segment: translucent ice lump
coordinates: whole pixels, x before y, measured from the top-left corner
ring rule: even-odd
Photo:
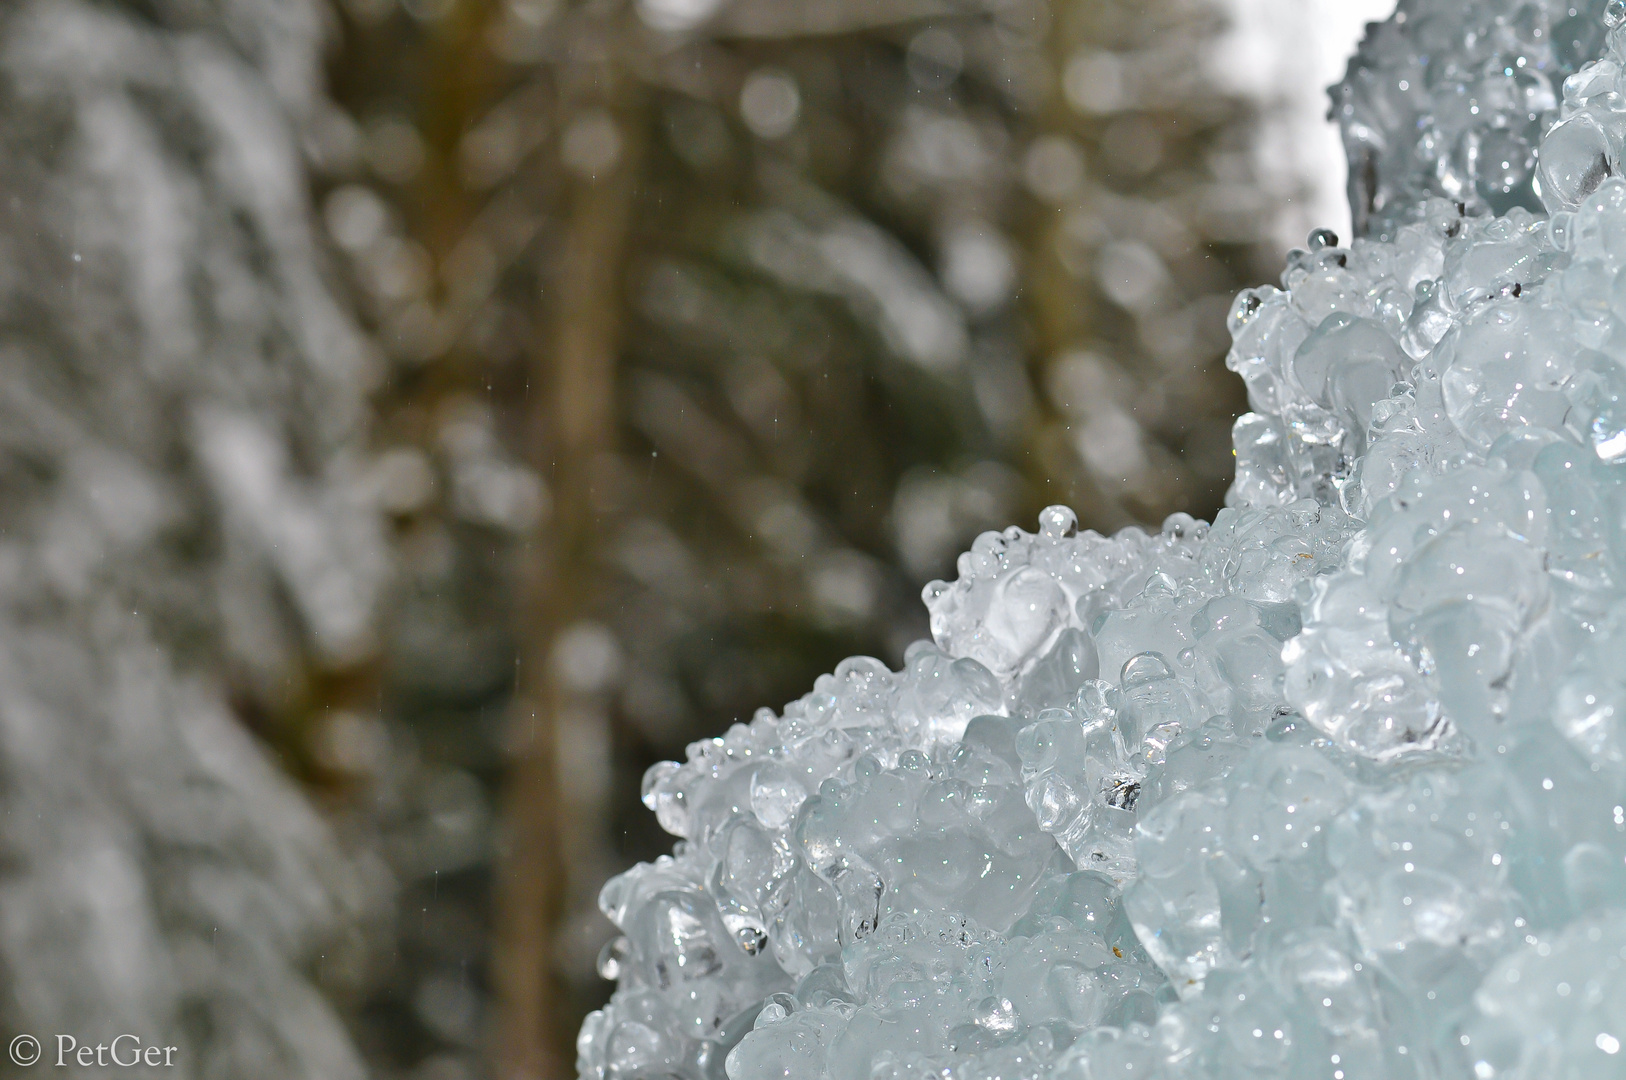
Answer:
[[[1541,176],[1583,177],[1567,186],[1539,182],[1551,220],[1516,201],[1497,217],[1439,198],[1395,218],[1391,238],[1343,245],[1324,232],[1290,257],[1282,287],[1247,291],[1230,312],[1231,365],[1246,381],[1252,409],[1235,425],[1236,483],[1212,526],[1177,515],[1159,533],[1081,534],[1066,508],[1046,510],[1036,532],[985,533],[959,561],[957,580],[925,589],[934,639],[913,646],[901,671],[854,657],[777,715],[769,710],[649,772],[644,799],[679,841],[673,854],[608,884],[602,907],[623,932],[600,963],[619,988],[581,1030],[578,1070],[589,1080],[961,1080],[1155,1078],[1522,1080],[1626,1078],[1626,267],[1626,183],[1619,174],[1622,30],[1603,58],[1568,79],[1561,118],[1541,148]],[[1576,122],[1600,131],[1597,168],[1577,167]],[[1535,3],[1506,25],[1554,27]]]

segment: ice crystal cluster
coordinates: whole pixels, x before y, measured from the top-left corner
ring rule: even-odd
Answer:
[[[1352,59],[1345,81],[1334,90],[1333,115],[1341,125],[1350,162],[1349,195],[1358,234],[1389,240],[1400,225],[1418,220],[1429,195],[1463,203],[1468,212],[1504,213],[1513,208],[1541,209],[1535,150],[1543,132],[1556,116],[1565,79],[1604,49],[1603,0],[1405,0],[1391,20],[1377,25]]]
[[[1533,183],[1552,215],[1435,197],[1394,218],[1391,238],[1341,245],[1324,231],[1290,256],[1282,287],[1247,291],[1231,311],[1231,365],[1247,382],[1252,410],[1235,425],[1236,475],[1227,506],[1211,525],[1176,515],[1157,533],[1081,534],[1066,508],[1046,510],[1036,532],[985,533],[958,562],[958,580],[925,589],[934,639],[913,646],[901,671],[854,657],[778,715],[766,710],[646,777],[646,800],[679,843],[673,854],[612,880],[601,904],[623,933],[601,960],[618,991],[581,1031],[579,1071],[593,1080],[921,1080],[1169,1078],[1568,1078],[1626,1077],[1626,282],[1626,184],[1621,174],[1624,30],[1597,33],[1603,57],[1564,80]],[[1429,71],[1482,62],[1482,35],[1456,31],[1441,12],[1374,35],[1393,56],[1430,52]],[[1469,10],[1497,30],[1555,23],[1537,3],[1509,11]],[[1392,189],[1410,198],[1450,166],[1418,150],[1420,173]],[[1599,27],[1626,21],[1626,5],[1611,4]]]

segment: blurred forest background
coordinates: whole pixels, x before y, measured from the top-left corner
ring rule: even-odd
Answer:
[[[78,761],[93,779],[56,834],[10,828],[0,936],[13,1026],[131,1015],[187,1042],[197,1076],[567,1077],[580,1018],[609,995],[597,959],[612,933],[595,904],[605,878],[670,848],[638,797],[647,766],[797,696],[850,653],[898,662],[927,628],[918,595],[981,530],[1022,523],[1059,501],[1101,532],[1220,507],[1243,385],[1224,370],[1225,313],[1237,289],[1277,277],[1286,245],[1339,212],[1323,96],[1368,9],[1300,0],[351,0],[31,0],[0,16],[7,158],[0,406],[21,418],[9,444],[0,666],[25,670],[31,649],[84,641],[80,674],[18,675],[0,713],[8,808],[68,805],[29,769]],[[91,946],[61,944],[137,916],[164,983],[77,972]],[[115,750],[22,749],[39,716],[78,716],[75,738]],[[51,878],[48,857],[90,820],[108,840]],[[246,795],[229,779],[265,751],[279,769]],[[28,915],[83,878],[73,918]],[[174,750],[206,726],[233,753]],[[130,897],[106,900],[106,865],[122,866]],[[292,1047],[318,1024],[331,1056]],[[177,810],[155,790],[209,792]],[[152,764],[123,751],[139,728]]]

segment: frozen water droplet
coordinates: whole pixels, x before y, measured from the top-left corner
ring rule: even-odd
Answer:
[[[1541,145],[1540,170],[1543,198],[1552,209],[1574,209],[1606,179],[1614,174],[1609,136],[1589,113],[1569,117],[1549,131]]]
[[[1569,252],[1574,244],[1575,212],[1561,210],[1552,215],[1548,225],[1550,241],[1556,250],[1563,252]]]
[[[1120,684],[1126,689],[1157,681],[1171,678],[1174,673],[1163,656],[1155,652],[1145,652],[1132,657],[1124,663],[1121,674]]]
[[[990,656],[998,665],[996,672],[1013,668],[1049,639],[1066,612],[1065,596],[1053,578],[1031,567],[1024,567],[1004,578],[995,588],[993,601],[985,625],[992,650]]]
[[[1060,504],[1046,508],[1040,515],[1040,532],[1047,540],[1058,541],[1072,537],[1076,534],[1078,521],[1075,512],[1070,508]]]
[[[614,981],[620,977],[630,957],[630,945],[626,936],[618,936],[605,944],[600,951],[596,964],[597,970],[601,978]]]
[[[767,943],[768,939],[766,933],[760,928],[753,926],[742,926],[735,930],[736,941],[742,951],[751,957],[757,955]]]
[[[1590,430],[1593,449],[1600,460],[1612,463],[1620,461],[1626,454],[1626,407],[1617,402],[1611,402],[1603,408],[1592,422]]]

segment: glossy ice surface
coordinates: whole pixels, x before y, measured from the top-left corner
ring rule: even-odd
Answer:
[[[1469,213],[1504,213],[1516,206],[1541,210],[1535,151],[1544,130],[1557,117],[1565,79],[1603,52],[1605,0],[1401,0],[1396,15],[1372,31],[1351,61],[1345,80],[1333,89],[1333,115],[1341,126],[1350,162],[1350,197],[1357,235],[1392,240],[1398,226],[1418,220],[1425,199],[1431,196],[1462,202]]]
[[[1626,183],[1620,176],[1622,30],[1601,59],[1567,80],[1539,161],[1551,221],[1515,198],[1500,217],[1474,213],[1493,201],[1431,199],[1394,218],[1390,239],[1341,245],[1324,232],[1290,257],[1282,286],[1243,293],[1231,313],[1231,366],[1247,381],[1252,410],[1236,423],[1237,479],[1212,526],[1177,515],[1159,533],[1079,534],[1070,510],[1046,510],[1036,532],[986,533],[959,561],[957,581],[926,588],[934,640],[913,647],[901,672],[855,657],[778,715],[768,711],[649,773],[645,800],[680,841],[673,855],[610,882],[602,906],[625,934],[601,961],[619,990],[580,1035],[580,1073],[595,1080],[1006,1078],[1626,1078],[1626,343]],[[1416,177],[1392,189],[1407,199],[1433,189]]]

